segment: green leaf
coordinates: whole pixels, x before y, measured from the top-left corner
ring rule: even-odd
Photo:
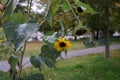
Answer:
[[[1,17],[0,18],[1,22],[4,23],[9,19],[9,17],[16,7],[17,4],[19,0],[9,0],[5,10],[4,11]]]
[[[52,35],[54,32],[55,31],[48,31],[48,33],[47,31],[45,35],[48,36]]]
[[[50,9],[47,15],[47,19],[48,23],[52,28],[53,18],[52,13]]]
[[[15,71],[16,70],[16,66],[18,62],[18,57],[12,54],[11,55],[11,56],[8,61],[8,62],[10,65],[11,69]]]
[[[19,25],[13,22],[7,22],[3,25],[3,29],[5,33],[8,40],[9,41],[11,41],[14,45],[17,52],[22,46],[23,48],[23,46],[25,42],[30,36],[31,34],[35,33],[38,29],[39,26],[38,23],[29,23],[29,22],[22,24]]]
[[[41,49],[41,53],[40,56],[42,56],[46,58],[47,57],[48,58],[52,58],[56,59],[60,54],[60,52],[56,51],[56,50],[53,45],[43,45]]]
[[[93,8],[92,8],[87,4],[84,3],[79,0],[74,0],[74,2],[76,5],[81,7],[85,9],[84,13],[85,12],[86,13],[95,14],[96,13]]]
[[[39,68],[41,71],[41,68],[44,63],[44,59],[39,56],[31,56],[30,59],[31,64],[36,68]]]
[[[66,3],[63,3],[61,7],[64,12],[67,12],[71,10],[70,6],[65,2]]]
[[[59,6],[61,2],[61,0],[51,0],[51,6],[52,16],[56,13],[59,8]]]
[[[52,28],[53,18],[54,14],[56,13],[59,8],[59,7],[61,0],[51,0],[51,6],[49,10],[48,9],[47,19],[48,23]]]
[[[45,63],[47,66],[47,67],[51,68],[55,67],[55,63],[51,60],[53,59],[48,58],[45,58]]]
[[[13,13],[10,17],[9,21],[12,21],[17,23],[18,24],[22,24],[26,22],[26,18],[23,14],[19,13]]]
[[[51,47],[48,45],[43,45],[41,49],[41,54],[38,56],[31,56],[30,60],[32,65],[37,68],[41,69],[42,65],[45,64],[50,68],[55,67],[55,63],[57,58],[60,56],[60,52],[57,52],[51,45]]]
[[[9,1],[6,8],[3,13],[0,19],[2,23],[6,22],[9,18],[9,17],[12,12],[13,7],[12,9],[13,1],[14,0],[9,0]]]
[[[43,45],[41,49],[41,56],[51,58],[53,55],[52,56],[53,50],[51,50],[51,48],[47,45]]]
[[[50,36],[44,36],[44,40],[47,42],[51,43],[55,43],[53,42],[57,39],[55,37],[57,34],[57,32],[55,32]]]
[[[64,34],[64,25],[62,21],[59,21],[59,22],[61,29],[61,37],[62,37],[66,36]]]
[[[47,66],[51,68],[51,67],[55,67],[55,64],[56,60],[61,54],[60,53],[62,52],[55,51],[57,50],[53,48],[55,47],[47,45],[43,45],[41,49],[41,54],[39,55],[45,59],[45,63]]]

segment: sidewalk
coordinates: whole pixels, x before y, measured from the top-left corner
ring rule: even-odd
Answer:
[[[71,58],[72,57],[85,55],[90,54],[104,52],[105,51],[105,47],[104,46],[100,46],[100,47],[89,48],[87,49],[79,50],[71,51],[67,53],[67,57],[64,53],[62,53],[62,57],[65,58]],[[4,72],[8,71],[10,67],[7,61],[0,61],[0,71],[4,71]],[[31,66],[31,63],[29,61],[29,58],[31,57],[24,57],[23,62],[24,65],[27,61],[28,63],[24,67],[24,68],[27,67]],[[114,45],[110,46],[110,50],[120,49],[118,48],[120,48],[120,44],[116,44],[118,45]]]

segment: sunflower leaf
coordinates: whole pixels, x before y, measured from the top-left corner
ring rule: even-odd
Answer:
[[[84,8],[84,12],[86,13],[95,14],[96,13],[93,8],[92,8],[87,4],[84,3],[79,0],[74,0],[74,2],[76,5]]]
[[[10,17],[9,21],[11,21],[15,22],[19,24],[22,24],[26,22],[26,17],[21,13],[13,13]]]
[[[7,5],[6,8],[2,14],[2,16],[0,18],[2,23],[6,23],[4,22],[8,21],[9,17],[13,11],[14,11],[19,0],[9,0]]]
[[[65,2],[66,3],[63,3],[61,7],[64,12],[67,12],[71,10],[70,6]]]
[[[48,23],[50,26],[51,27],[52,27],[53,19],[51,10],[50,9],[47,15],[47,19]]]
[[[38,56],[31,56],[30,59],[31,64],[36,68],[39,68],[41,71],[41,68],[44,63],[44,59],[42,57]]]
[[[59,7],[61,0],[51,0],[51,6],[52,16],[56,13],[59,8]]]
[[[52,45],[52,47],[48,45],[43,45],[41,49],[41,53],[40,56],[45,59],[45,63],[49,68],[54,67],[55,67],[55,63],[57,59],[60,55],[60,52],[56,51],[56,50]]]
[[[23,47],[25,42],[29,37],[29,36],[37,31],[39,26],[38,23],[31,22],[23,23],[25,24],[20,24],[20,25],[13,22],[7,22],[3,25],[3,29],[6,35],[8,41],[10,41],[14,44],[15,48],[16,52],[17,51],[22,47]]]

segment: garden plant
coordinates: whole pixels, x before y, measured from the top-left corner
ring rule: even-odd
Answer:
[[[25,64],[22,64],[26,47],[27,41],[30,36],[34,33],[41,29],[40,27],[44,24],[48,24],[52,29],[53,25],[60,27],[59,28],[60,33],[53,31],[55,32],[51,35],[45,35],[43,39],[45,43],[40,49],[41,51],[38,55],[30,56],[30,61],[33,66],[41,71],[42,70],[42,66],[45,65],[50,68],[56,68],[55,65],[56,62],[58,58],[61,58],[61,53],[64,52],[67,56],[67,49],[71,47],[71,45],[70,41],[66,40],[64,37],[65,28],[64,24],[64,20],[54,19],[54,15],[59,12],[62,11],[61,13],[63,14],[67,12],[71,12],[73,15],[79,26],[83,26],[83,25],[78,16],[79,16],[82,14],[88,13],[95,14],[96,12],[88,5],[84,3],[79,0],[42,0],[37,2],[39,2],[44,5],[45,5],[45,10],[43,14],[42,13],[42,17],[41,17],[37,15],[41,15],[30,10],[35,0],[26,0],[28,6],[24,7],[24,10],[17,10],[18,4],[18,3],[24,1],[22,0],[1,0],[0,3],[0,25],[1,29],[0,36],[0,49],[2,53],[4,52],[9,55],[8,62],[10,65],[10,67],[9,72],[13,80],[44,80],[44,76],[41,74],[35,74],[32,76],[23,77],[21,76],[23,68]],[[80,14],[77,16],[76,12]],[[55,21],[58,25],[56,25],[54,23]]]

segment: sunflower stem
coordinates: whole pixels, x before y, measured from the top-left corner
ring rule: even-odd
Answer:
[[[73,14],[79,23],[81,23],[81,22],[75,13],[69,1],[67,0],[66,1],[67,3],[71,9]]]

